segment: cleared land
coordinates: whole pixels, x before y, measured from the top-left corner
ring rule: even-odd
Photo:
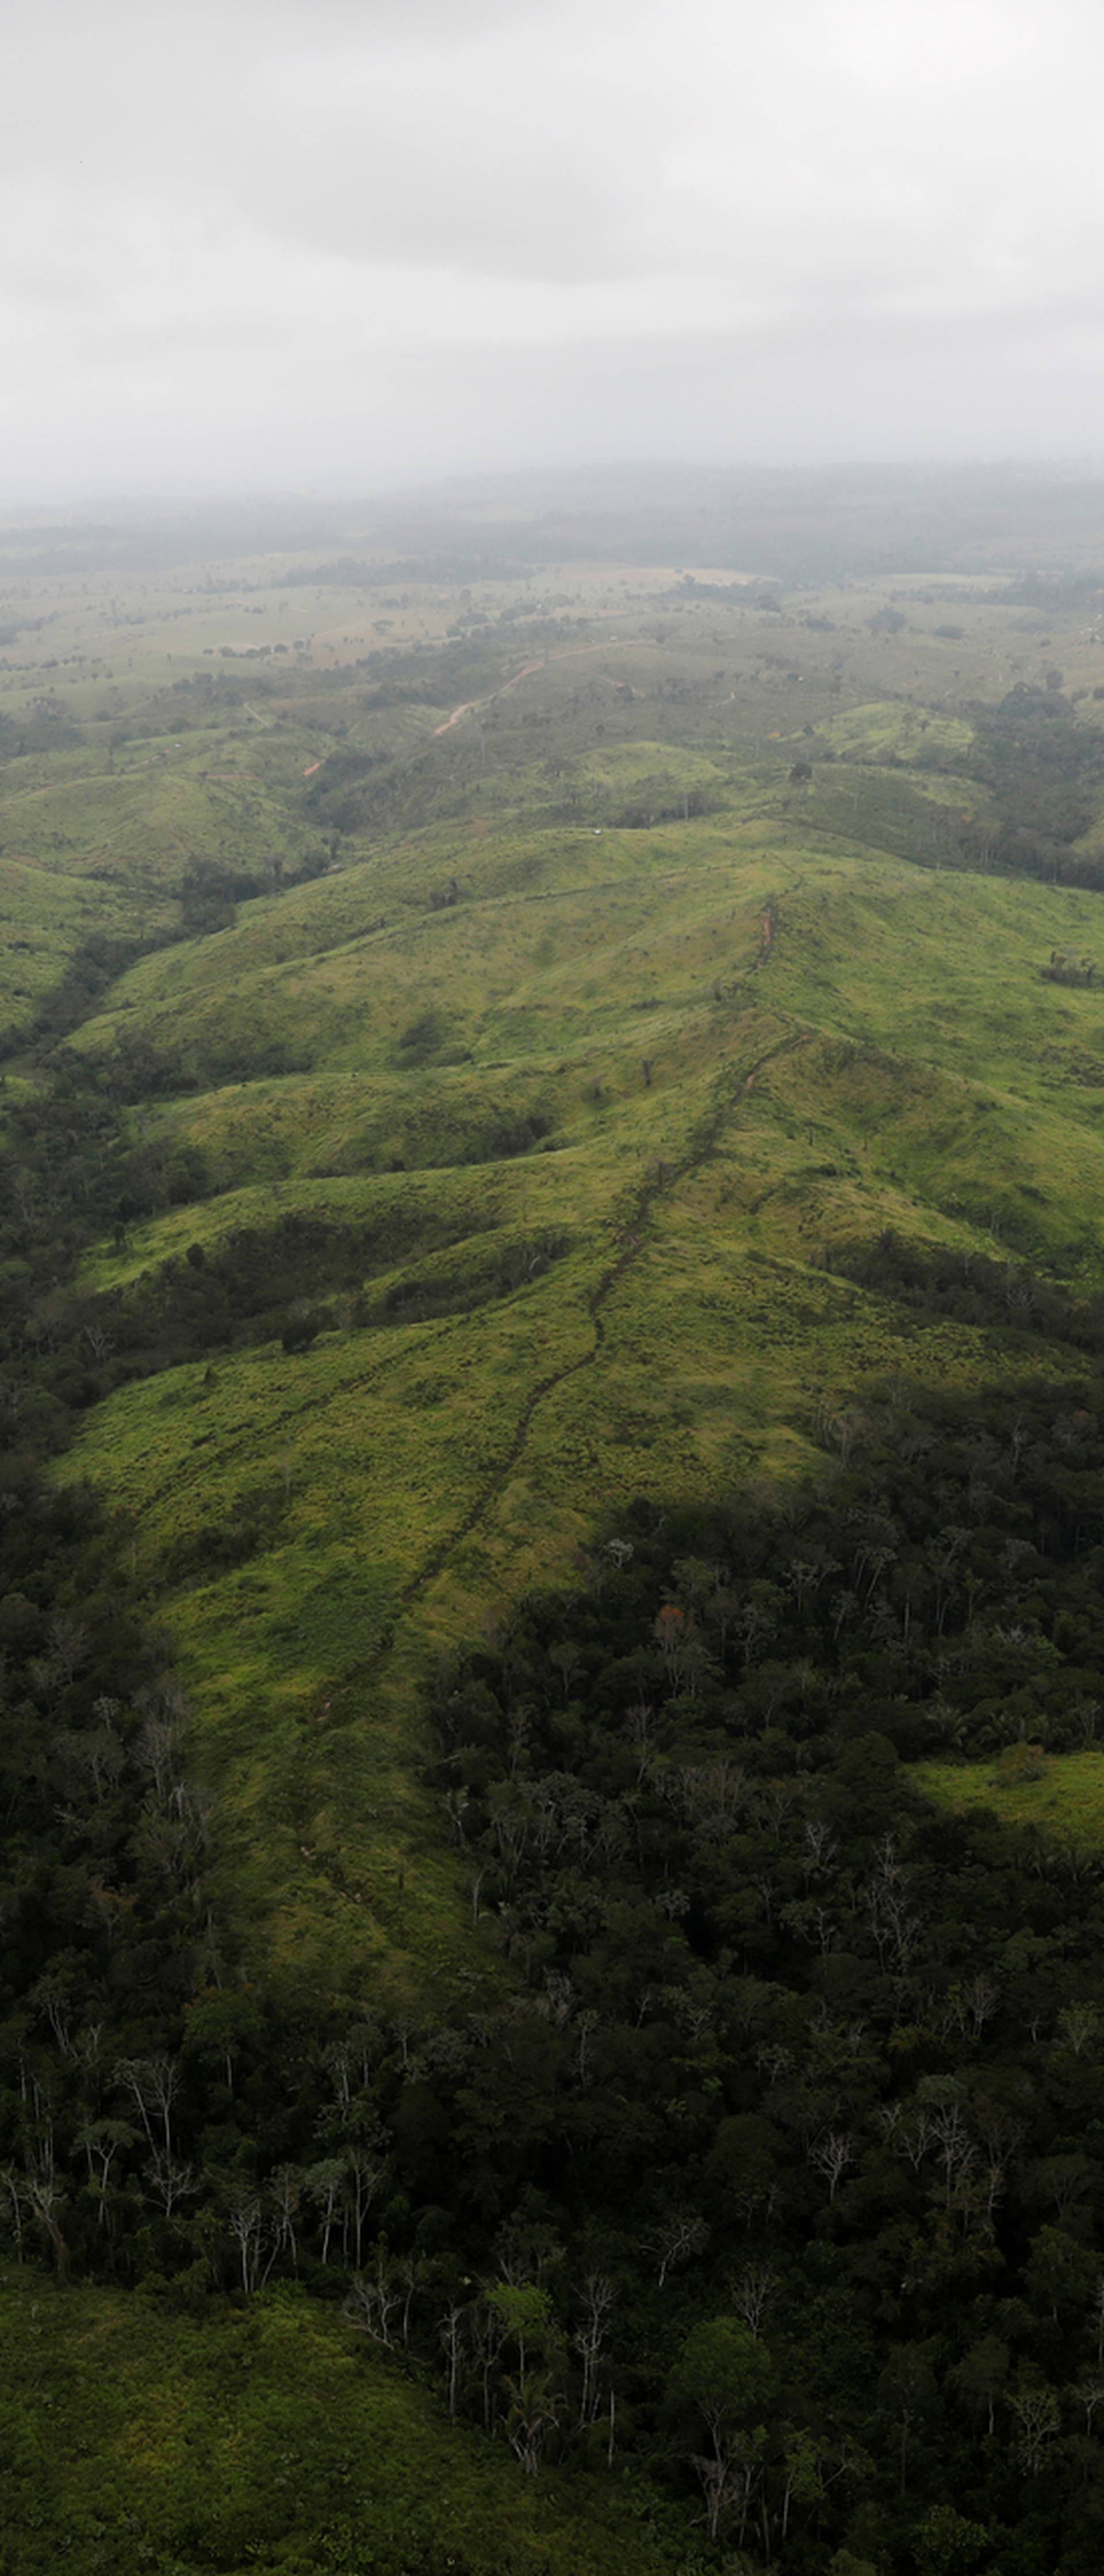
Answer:
[[[1045,1755],[1026,1764],[1014,1755],[1001,1760],[925,1763],[915,1773],[917,1784],[938,1801],[964,1814],[981,1807],[992,1812],[1005,1823],[1032,1827],[1090,1854],[1104,1851],[1104,1750],[1088,1748],[1080,1752]]]
[[[418,1699],[437,1654],[527,1588],[569,1579],[597,1520],[638,1492],[682,1494],[756,1475],[796,1475],[886,1373],[967,1384],[985,1367],[1077,1368],[1077,1354],[1006,1333],[936,1320],[856,1286],[830,1265],[883,1232],[1094,1287],[1104,1201],[1104,994],[1042,980],[1051,951],[1092,952],[1100,898],[1079,887],[961,871],[957,835],[994,814],[977,755],[979,712],[1020,682],[1042,690],[1057,650],[1086,744],[1096,740],[1096,639],[1010,603],[1000,581],[765,588],[744,572],[564,560],[545,572],[421,578],[352,542],[334,558],[292,545],[202,565],[136,543],[129,570],[64,536],[56,569],[16,548],[6,566],[9,639],[0,658],[0,824],[11,1040],[22,1044],[66,977],[86,973],[65,1043],[123,1094],[126,1120],[175,1175],[159,1205],[88,1249],[80,1288],[100,1300],[109,1341],[121,1311],[168,1316],[146,1374],[112,1367],[60,1472],[93,1476],[130,1514],[135,1566],[187,1676],[226,1886],[270,1955],[354,1979],[371,1963],[446,1977],[467,1947],[468,1898],[422,1770]],[[269,1333],[179,1338],[180,1276],[207,1263],[232,1282],[242,1243],[277,1271],[298,1224],[318,1251]],[[285,1350],[282,1326],[315,1319],[311,1346]]]
[[[412,1695],[432,1655],[529,1586],[567,1577],[596,1515],[638,1492],[684,1493],[756,1473],[799,1472],[817,1417],[861,1400],[862,1385],[894,1371],[966,1383],[988,1364],[977,1332],[919,1319],[825,1271],[825,1254],[873,1241],[882,1230],[1094,1279],[1104,1195],[1103,1091],[1083,1078],[1104,1042],[1104,997],[1040,983],[1039,962],[1059,940],[1091,938],[1094,896],[918,871],[789,845],[783,833],[711,818],[641,834],[491,836],[466,857],[464,899],[446,912],[428,908],[434,868],[414,847],[248,909],[239,927],[151,958],[122,979],[76,1043],[109,1055],[135,1036],[196,1087],[146,1111],[153,1126],[201,1156],[212,1193],[139,1227],[90,1262],[89,1282],[125,1297],[181,1260],[306,1217],[365,1241],[362,1287],[326,1297],[325,1330],[300,1354],[268,1342],[163,1370],[97,1406],[69,1464],[100,1479],[133,1516],[140,1562],[171,1623],[201,1715],[203,1754],[236,1884],[288,1955],[394,1942],[443,1968],[461,1917],[432,1810],[416,1785]],[[273,1498],[266,1533],[246,1563],[177,1579],[183,1541],[196,1558],[260,1496]],[[302,1072],[249,1079],[275,1046],[303,1052]],[[504,888],[510,857],[539,892]]]
[[[61,2554],[108,2576],[123,2545],[136,2563],[241,2576],[259,2565],[312,2575],[322,2566],[375,2566],[392,2576],[411,2566],[447,2568],[450,2552],[475,2576],[587,2576],[665,2576],[681,2556],[680,2517],[642,2488],[626,2514],[626,2488],[595,2475],[520,2480],[506,2451],[496,2452],[472,2429],[450,2429],[429,2396],[357,2346],[338,2315],[292,2290],[255,2300],[243,2316],[226,2306],[195,2321],[102,2289],[61,2291],[40,2276],[20,2275],[0,2285],[0,2320],[5,2350],[0,2495],[10,2576],[47,2576]]]

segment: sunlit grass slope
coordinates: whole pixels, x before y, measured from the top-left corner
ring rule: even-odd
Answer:
[[[206,860],[258,869],[275,854],[294,855],[319,841],[286,795],[312,753],[312,737],[276,734],[266,726],[250,736],[239,717],[236,728],[206,734],[146,739],[115,755],[97,738],[71,749],[47,751],[7,760],[0,767],[0,836],[5,847],[41,869],[70,875],[91,874],[128,890],[174,883],[189,864]]]
[[[371,1246],[361,1295],[328,1299],[329,1328],[302,1354],[270,1343],[183,1364],[121,1391],[92,1415],[69,1470],[98,1476],[134,1515],[136,1560],[171,1627],[196,1699],[198,1758],[216,1795],[221,1865],[237,1900],[282,1956],[342,1972],[397,1945],[433,1972],[453,1962],[467,1899],[420,1775],[416,1691],[434,1654],[529,1586],[566,1578],[598,1515],[637,1492],[692,1493],[807,1462],[815,1417],[843,1409],[887,1371],[965,1383],[1002,1359],[965,1327],[937,1325],[828,1273],[823,1256],[893,1226],[910,1236],[1094,1275],[1104,1200],[1104,995],[1042,981],[1051,947],[1092,943],[1093,898],[804,847],[790,825],[727,816],[635,832],[533,831],[457,841],[437,832],[239,914],[239,927],[153,956],[123,978],[75,1043],[100,1056],[137,1034],[179,1086],[145,1117],[203,1154],[211,1191],[95,1255],[88,1279],[123,1288],[185,1253],[302,1212],[360,1228]],[[218,1540],[249,1523],[254,1552],[220,1568]],[[278,1041],[305,1069],[256,1080]],[[433,906],[451,872],[460,900]]]
[[[135,887],[105,886],[5,856],[0,858],[0,1040],[17,1038],[32,1026],[41,1007],[65,977],[75,958],[93,942],[101,946],[138,940],[168,928],[176,910],[170,901],[146,898]]]
[[[0,2288],[4,2367],[0,2389],[0,2520],[5,2576],[49,2576],[70,2561],[92,2576],[147,2566],[163,2576],[317,2575],[324,2566],[370,2568],[385,2576],[457,2565],[468,2576],[655,2576],[683,2562],[687,2533],[679,2515],[645,2490],[596,2473],[524,2481],[508,2456],[468,2430],[451,2429],[440,2407],[409,2380],[368,2355],[340,2315],[292,2291],[256,2298],[247,2312],[206,2308],[198,2321],[101,2288],[60,2290],[40,2275],[11,2270]]]
[[[827,741],[840,758],[883,759],[889,756],[909,763],[948,755],[959,757],[966,753],[973,738],[973,727],[963,717],[939,712],[898,698],[861,704],[817,726],[818,739]]]

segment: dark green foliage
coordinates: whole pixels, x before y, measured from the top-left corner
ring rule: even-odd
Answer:
[[[61,1037],[94,1011],[97,1002],[115,977],[119,975],[143,953],[146,944],[138,940],[112,937],[104,933],[91,937],[77,953],[57,985],[39,1007],[31,1034],[45,1044]],[[29,1034],[25,1027],[0,1039],[0,1058],[21,1052],[26,1046]]]
[[[402,1031],[398,1042],[399,1062],[409,1066],[420,1066],[440,1057],[447,1043],[447,1028],[440,1012],[435,1009],[431,1009],[422,1014]]]
[[[988,787],[997,809],[997,827],[970,825],[964,833],[963,847],[983,862],[1069,883],[1099,887],[1104,881],[1100,860],[1070,852],[1069,845],[1089,829],[1096,813],[1104,771],[1104,738],[1096,728],[1082,723],[1059,687],[1039,689],[1020,682],[997,706],[973,709],[976,742],[967,767]]]
[[[924,2516],[926,2565],[991,2526],[995,2545],[1031,2526],[1050,2566],[1087,2569],[1099,2471],[1077,2434],[1071,2383],[1092,2372],[1104,2187],[1089,2052],[1103,1998],[1100,1868],[996,1829],[935,1815],[909,1792],[908,1762],[934,1744],[1083,1741],[1104,1690],[1101,1391],[1071,1400],[1027,1385],[965,1404],[897,1406],[867,1425],[864,1461],[804,1505],[623,1519],[577,1600],[530,1604],[493,1657],[481,1651],[439,1694],[449,1807],[499,1937],[527,1983],[540,2050],[512,2039],[508,2121],[474,2203],[539,2205],[563,2242],[595,2245],[630,2309],[634,2404],[648,2419],[648,2355],[682,2319],[702,2343],[720,2334],[718,2283],[763,2338],[778,2390],[761,2437],[752,2410],[699,2426],[695,2454],[707,2515],[745,2547],[773,2548],[806,2473],[823,2529],[877,2503],[880,2565]],[[1007,2376],[980,2433],[967,2388],[988,2336]],[[806,2514],[788,2525],[787,2566],[804,2567]],[[444,2125],[462,2138],[462,2090]],[[1082,2498],[1066,2503],[1074,2451]],[[950,2495],[959,2522],[930,2519]],[[497,2082],[484,2058],[479,2099]]]
[[[237,906],[272,893],[277,886],[287,891],[297,884],[309,883],[325,872],[326,860],[322,848],[309,849],[290,861],[276,854],[259,870],[219,859],[191,859],[180,881],[181,937],[201,936],[234,925]]]
[[[1095,961],[1090,957],[1066,951],[1054,950],[1048,963],[1041,967],[1040,971],[1044,979],[1074,988],[1084,988],[1094,985],[1098,971]]]
[[[409,1254],[434,1251],[471,1220],[444,1221],[414,1204],[390,1211],[386,1222],[347,1224],[293,1210],[263,1229],[238,1229],[207,1246],[197,1242],[127,1288],[95,1295],[55,1283],[34,1378],[39,1398],[48,1386],[66,1403],[81,1407],[127,1379],[243,1343],[280,1337],[286,1349],[300,1349],[336,1319],[332,1309],[315,1301],[326,1292],[359,1296],[358,1321],[383,1321],[396,1306],[412,1303],[444,1311],[509,1291],[535,1275],[565,1247],[558,1236],[482,1252],[469,1241],[462,1268],[451,1278],[409,1283],[378,1309],[361,1295],[365,1281]],[[55,1105],[59,1130],[70,1117],[80,1121],[80,1141],[95,1138],[101,1157],[96,1191],[82,1205],[112,1215],[120,1242],[130,1222],[196,1195],[205,1175],[195,1149],[159,1156],[129,1149],[109,1109],[90,1088],[85,1095],[60,1094]],[[19,1262],[26,1300],[55,1234],[56,1209],[38,1201],[25,1153],[9,1167],[10,1248]],[[0,1364],[22,1352],[24,1326],[0,1335]],[[58,1166],[51,1158],[49,1118],[44,1139],[41,1119],[35,1147],[52,1181]],[[84,1233],[74,1208],[71,1236],[60,1235],[75,1250]]]
[[[416,1319],[471,1310],[494,1299],[509,1296],[541,1276],[570,1250],[570,1238],[560,1230],[550,1229],[535,1237],[498,1244],[493,1236],[474,1246],[466,1244],[461,1258],[420,1276],[408,1275],[388,1289],[378,1301],[368,1292],[357,1301],[353,1319],[358,1325]]]
[[[281,1342],[284,1351],[292,1354],[309,1349],[321,1331],[332,1325],[334,1318],[328,1309],[318,1309],[304,1314],[292,1316],[282,1329]]]
[[[874,1241],[855,1246],[832,1246],[825,1256],[823,1266],[867,1289],[894,1298],[914,1310],[975,1326],[1037,1336],[1096,1354],[1104,1352],[1104,1296],[1079,1296],[1052,1279],[1044,1278],[1020,1261],[999,1262],[977,1252],[909,1243],[889,1228]]]

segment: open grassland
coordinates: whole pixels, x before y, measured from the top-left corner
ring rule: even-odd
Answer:
[[[198,753],[193,743],[145,744],[134,758],[91,766],[87,753],[52,757],[42,753],[9,762],[0,774],[0,834],[4,847],[41,870],[106,879],[133,896],[141,889],[170,887],[197,857],[262,868],[276,854],[293,858],[317,841],[304,824],[289,826],[281,789],[296,771],[296,754],[310,755],[309,736],[277,765],[267,744],[263,765],[250,745],[206,740]]]
[[[659,2576],[682,2561],[686,2532],[679,2514],[644,2488],[592,2474],[520,2480],[504,2447],[496,2451],[474,2431],[451,2428],[431,2397],[364,2349],[334,2310],[291,2290],[252,2300],[247,2312],[205,2307],[197,2320],[159,2312],[157,2301],[97,2289],[61,2291],[35,2272],[12,2272],[0,2287],[0,2323],[5,2361],[0,2399],[0,2515],[6,2576],[48,2576],[69,2556],[90,2576],[142,2565],[168,2576],[244,2576],[247,2569],[313,2576],[322,2566],[372,2568],[384,2576],[459,2565],[468,2576]]]
[[[891,1226],[908,1242],[1097,1286],[1104,1201],[1104,993],[1043,981],[1052,950],[1094,953],[1098,895],[948,867],[964,823],[990,828],[993,796],[977,768],[978,711],[1020,682],[1048,689],[1056,653],[1085,738],[1100,726],[1098,643],[1073,612],[1056,623],[1008,600],[1000,582],[863,580],[779,596],[739,568],[571,561],[534,573],[417,574],[387,539],[264,543],[217,565],[134,538],[129,568],[62,531],[56,553],[0,543],[0,822],[9,1024],[16,1037],[94,938],[142,940],[149,952],[75,1012],[67,1047],[111,1084],[173,1184],[87,1251],[80,1285],[118,1317],[142,1309],[146,1362],[89,1409],[62,1473],[94,1476],[130,1513],[134,1568],[183,1661],[226,1885],[271,1952],[345,1976],[388,1955],[444,1976],[463,1953],[467,1898],[422,1766],[416,1703],[436,1656],[529,1587],[568,1579],[598,1520],[638,1493],[699,1494],[747,1476],[800,1475],[885,1375],[962,1383],[1009,1365],[1074,1371],[1075,1350],[934,1318],[832,1270]],[[274,1273],[267,1325],[234,1330],[242,1260]],[[205,1276],[224,1283],[223,1326],[197,1329]],[[314,1249],[281,1304],[280,1277],[299,1227]],[[283,1326],[315,1321],[310,1347],[285,1349]]]
[[[93,948],[105,954],[168,931],[176,918],[176,906],[163,896],[151,899],[131,884],[107,887],[0,855],[0,1038],[11,1042],[31,1029],[41,1008],[66,977],[76,960]]]
[[[917,1767],[913,1776],[921,1789],[937,1802],[965,1815],[983,1808],[1007,1824],[1038,1827],[1045,1834],[1087,1853],[1104,1853],[1104,1750],[1095,1748],[1056,1754],[1034,1753],[1026,1759],[1023,1747],[1014,1747],[1006,1755],[985,1760],[929,1762]]]
[[[1104,995],[1044,984],[1038,971],[1053,945],[1092,936],[1093,896],[928,872],[805,845],[785,819],[745,824],[731,814],[633,832],[551,829],[463,842],[458,902],[434,909],[443,855],[439,832],[242,911],[236,927],[148,958],[122,978],[74,1043],[101,1062],[139,1043],[165,1076],[151,1128],[202,1156],[207,1192],[98,1248],[85,1276],[102,1294],[172,1293],[173,1264],[231,1258],[236,1240],[310,1218],[357,1239],[356,1281],[316,1280],[325,1329],[300,1353],[266,1340],[165,1366],[96,1407],[66,1469],[99,1478],[132,1516],[136,1562],[168,1620],[197,1702],[200,1756],[217,1799],[224,1870],[280,1956],[334,1967],[395,1947],[447,1975],[465,1899],[418,1771],[414,1699],[433,1657],[529,1587],[566,1578],[596,1519],[640,1491],[685,1496],[756,1474],[798,1474],[812,1455],[813,1426],[861,1404],[863,1387],[895,1373],[967,1385],[993,1354],[976,1330],[932,1322],[830,1274],[824,1259],[894,1226],[911,1238],[1094,1277],[1104,1198]],[[303,1069],[266,1075],[275,1048]]]

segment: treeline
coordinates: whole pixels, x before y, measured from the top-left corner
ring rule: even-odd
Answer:
[[[1040,689],[1020,682],[996,707],[978,703],[965,707],[975,738],[963,751],[922,747],[915,762],[890,751],[864,766],[863,837],[919,864],[1022,875],[1094,891],[1104,889],[1104,862],[1099,853],[1074,846],[1098,818],[1104,781],[1104,727],[1083,719],[1062,689],[1060,672],[1053,672],[1054,685]],[[790,766],[790,783],[816,787],[820,818],[833,831],[859,827],[859,791],[834,779],[835,755],[820,742],[809,742],[808,757]],[[987,791],[983,810],[967,817],[951,803],[936,803],[909,786],[909,772],[972,780]]]
[[[0,1321],[0,1384],[7,1383],[21,1442],[36,1457],[65,1445],[73,1418],[123,1384],[163,1369],[262,1341],[302,1351],[336,1321],[363,1330],[470,1310],[530,1284],[571,1248],[563,1229],[479,1227],[468,1211],[450,1220],[419,1199],[395,1198],[375,1216],[355,1221],[299,1209],[275,1210],[268,1223],[197,1240],[124,1285],[100,1291],[79,1283],[77,1265],[91,1242],[108,1238],[123,1252],[133,1225],[212,1194],[214,1183],[200,1150],[188,1144],[133,1133],[125,1101],[142,1072],[137,1056],[123,1082],[114,1063],[90,1062],[61,1047],[34,1096],[19,1093],[7,1105],[0,1154],[0,1247],[7,1293]],[[546,1132],[547,1120],[534,1110],[501,1114],[469,1145],[473,1160],[507,1159],[531,1151]]]
[[[668,777],[658,776],[640,781],[627,799],[582,778],[555,796],[548,810],[548,819],[571,824],[583,819],[592,827],[596,820],[602,829],[644,831],[672,821],[690,821],[724,809],[722,794],[699,787],[679,787]]]
[[[234,925],[237,905],[304,883],[313,882],[326,872],[331,854],[328,844],[293,853],[275,852],[259,866],[249,867],[233,861],[198,858],[189,860],[177,888],[181,910],[178,936],[185,939],[208,934]]]
[[[1104,777],[1104,728],[1080,721],[1055,672],[1053,686],[1041,689],[1020,682],[996,707],[971,709],[975,740],[965,767],[988,789],[994,808],[993,819],[967,824],[961,836],[962,850],[972,863],[1094,888],[1104,885],[1104,862],[1073,850],[1071,845],[1090,829],[1098,813]]]
[[[856,1245],[833,1245],[823,1253],[821,1265],[831,1273],[928,1315],[985,1330],[1024,1333],[1096,1355],[1104,1353],[1104,1296],[1097,1292],[1079,1295],[1020,1261],[999,1261],[975,1251],[908,1242],[892,1228],[885,1228],[875,1239]]]
[[[463,544],[443,550],[439,545],[420,555],[378,560],[341,556],[304,567],[294,567],[282,577],[279,587],[394,587],[402,585],[433,585],[450,587],[484,581],[499,582],[531,579],[537,567],[510,551],[489,551]]]
[[[99,933],[89,937],[71,959],[59,981],[38,1003],[30,1030],[22,1020],[0,1031],[0,1064],[13,1055],[26,1052],[29,1042],[48,1045],[68,1033],[76,1023],[93,1012],[99,999],[115,977],[137,961],[151,943]]]
[[[399,1205],[381,1219],[353,1224],[293,1210],[262,1228],[239,1227],[205,1245],[198,1240],[124,1286],[97,1293],[74,1286],[59,1290],[7,1334],[0,1331],[0,1360],[18,1361],[29,1344],[34,1347],[36,1399],[78,1412],[103,1399],[119,1386],[177,1365],[255,1343],[280,1343],[285,1351],[306,1349],[319,1333],[339,1321],[356,1330],[462,1312],[514,1293],[540,1276],[571,1247],[563,1230],[473,1230],[469,1215],[449,1221],[421,1208]],[[405,1257],[413,1256],[421,1265],[377,1286]]]

